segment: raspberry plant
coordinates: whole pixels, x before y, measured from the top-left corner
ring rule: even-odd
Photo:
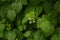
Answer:
[[[0,40],[60,40],[60,0],[0,0]]]

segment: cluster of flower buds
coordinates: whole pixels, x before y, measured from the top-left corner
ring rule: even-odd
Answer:
[[[32,17],[27,18],[29,19],[29,24],[35,23],[35,19],[36,18]]]

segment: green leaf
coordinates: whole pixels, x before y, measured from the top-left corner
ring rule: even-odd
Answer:
[[[18,14],[20,12],[22,8],[22,4],[21,1],[17,1],[19,2],[15,2],[11,4],[9,8],[17,12]]]
[[[56,17],[56,21],[57,19],[58,24],[60,24],[60,13],[56,13],[58,14]]]
[[[2,24],[6,22],[6,19],[2,19],[0,22]]]
[[[60,27],[58,27],[55,29],[55,33],[60,34]],[[57,31],[58,31],[58,32],[57,33]]]
[[[36,31],[34,34],[34,40],[45,40],[44,35],[40,32],[42,31]]]
[[[11,21],[15,21],[14,20],[16,16],[16,12],[12,10],[8,10],[7,15],[7,19],[8,17]]]
[[[44,6],[42,7],[44,7],[44,11],[48,14],[49,12],[53,10],[53,5],[47,2],[44,2]]]
[[[35,16],[34,13],[34,7],[31,7],[24,12],[26,13],[24,19],[23,17],[22,24],[23,24],[28,21],[31,16],[33,18]],[[31,9],[30,10],[30,8],[31,8]]]
[[[10,31],[6,33],[5,37],[9,40],[15,40],[15,36],[16,37],[15,31]]]
[[[7,5],[3,5],[5,6],[0,6],[0,18],[1,16],[0,20],[2,17],[2,19],[6,17],[6,12],[7,8],[6,10]],[[4,12],[3,13],[3,11],[4,11]]]
[[[1,24],[0,22],[0,30],[1,32],[4,31],[6,25],[5,24]]]
[[[56,1],[54,8],[57,12],[60,12],[60,0],[58,1]]]
[[[51,11],[53,12],[50,12],[46,15],[44,15],[42,16],[43,20],[48,20],[52,25],[56,26],[57,20],[56,19],[57,13],[55,11]]]
[[[3,32],[0,32],[0,38],[4,37],[3,36]]]
[[[24,34],[25,37],[29,37],[31,33],[31,31],[26,31]]]
[[[40,19],[40,17],[37,21],[37,26],[38,30],[40,27],[43,32],[44,32],[45,36],[51,36],[49,35],[53,34],[54,30],[54,26],[47,20],[43,18]]]
[[[46,15],[48,20],[50,21],[52,25],[56,25],[57,21],[56,18],[58,13],[54,11],[50,11],[52,12],[48,12],[50,13]]]
[[[36,0],[38,1],[34,0],[29,0],[29,3],[32,5],[39,5],[39,4],[41,0]]]
[[[34,37],[32,33],[28,38],[27,36],[27,40],[34,40]]]
[[[30,14],[26,14],[22,21],[22,25],[23,24],[28,21],[28,18],[32,15]],[[27,15],[28,15],[28,16],[27,17]]]
[[[16,20],[17,20],[17,24],[18,26],[21,25],[22,21],[21,17],[17,17]]]
[[[27,3],[28,5],[27,0],[21,0],[21,2],[23,5],[27,5]]]
[[[32,37],[28,37],[27,40],[34,40]]]
[[[54,34],[51,38],[51,40],[60,40],[60,34]]]
[[[24,30],[26,26],[27,25],[20,25],[19,24],[18,29],[20,32]]]
[[[40,15],[43,7],[41,6],[37,6],[39,7],[36,7],[35,11],[35,15],[38,16]]]
[[[23,29],[23,27],[22,26],[18,26],[18,30],[21,32]]]

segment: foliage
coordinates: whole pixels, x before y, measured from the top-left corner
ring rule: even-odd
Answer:
[[[60,40],[60,0],[0,0],[0,40]]]

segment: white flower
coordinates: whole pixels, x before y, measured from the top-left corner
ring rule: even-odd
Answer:
[[[29,20],[29,24],[32,24],[31,20],[30,22]]]
[[[35,23],[35,20],[32,22]]]
[[[27,19],[31,20],[33,18],[30,17]]]

